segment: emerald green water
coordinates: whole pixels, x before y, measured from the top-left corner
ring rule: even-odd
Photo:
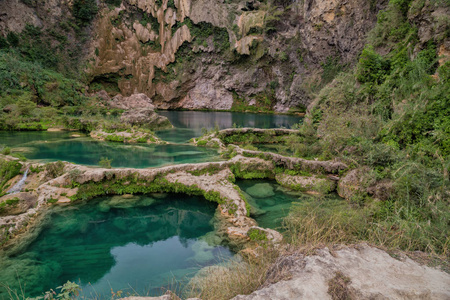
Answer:
[[[157,135],[164,140],[177,143],[182,143],[187,141],[191,138],[201,136],[202,134],[202,128],[211,129],[216,126],[221,129],[236,127],[275,128],[291,128],[294,124],[298,124],[302,119],[297,116],[287,115],[265,114],[230,112],[214,112],[192,111],[158,111],[159,114],[166,116],[175,127],[174,129],[158,131]]]
[[[292,205],[305,200],[314,196],[312,196],[304,193],[292,191],[281,186],[274,181],[266,180],[239,180],[236,183],[244,193],[247,200],[251,206],[251,217],[255,219],[259,226],[269,228],[281,230],[282,219],[287,216]]]
[[[89,137],[75,138],[70,136],[74,133],[64,132],[10,132],[0,131],[0,143],[23,153],[29,159],[36,159],[46,161],[56,161],[61,160],[86,165],[97,165],[102,157],[106,157],[112,160],[112,167],[121,167],[140,168],[155,167],[168,164],[195,163],[209,161],[216,161],[220,159],[216,150],[202,147],[196,147],[191,145],[183,144],[149,145],[145,144],[141,145],[97,141]]]
[[[8,257],[0,255],[0,299],[9,299],[1,284],[5,284],[14,289],[24,289],[27,296],[36,296],[69,280],[77,282],[83,289],[83,296],[90,298],[111,298],[111,289],[124,291],[123,296],[134,293],[142,295],[160,295],[164,286],[174,290],[174,285],[180,288],[202,267],[219,263],[223,260],[231,257],[232,253],[227,248],[218,245],[221,241],[213,232],[212,219],[216,205],[200,198],[183,195],[148,195],[125,199],[121,196],[107,197],[68,207],[55,207],[37,238],[20,252]],[[112,159],[112,167],[133,167],[137,168],[154,167],[168,164],[191,163],[220,160],[215,150],[183,144],[191,138],[202,135],[202,128],[251,127],[267,128],[284,127],[288,128],[300,121],[299,117],[287,116],[216,112],[168,111],[163,112],[177,128],[156,132],[161,138],[179,144],[159,145],[131,145],[97,141],[88,137],[74,138],[67,132],[0,132],[0,144],[11,147],[14,152],[22,152],[27,158],[48,161],[62,160],[85,165],[97,165],[102,156]],[[261,227],[279,228],[283,217],[287,215],[292,204],[310,196],[300,193],[290,192],[271,181],[252,181],[237,182],[245,193],[252,207],[252,215]]]
[[[179,289],[202,267],[218,263],[233,256],[227,248],[216,245],[212,222],[216,205],[201,198],[182,195],[153,194],[148,196],[133,196],[129,199],[122,196],[106,197],[81,204],[64,208],[56,208],[38,237],[25,250],[10,257],[0,257],[0,283],[8,285],[14,289],[24,288],[27,296],[36,296],[47,290],[54,288],[70,280],[80,284],[86,297],[111,298],[111,288],[115,291],[122,290],[124,294],[136,292],[141,295],[157,295],[163,293],[162,287],[174,288],[172,282],[177,281]],[[0,286],[0,298],[8,298]]]

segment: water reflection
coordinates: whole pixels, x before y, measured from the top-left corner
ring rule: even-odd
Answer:
[[[0,132],[0,143],[24,152],[25,156],[30,159],[37,159],[47,161],[54,161],[61,160],[86,165],[97,165],[102,157],[107,157],[112,160],[112,167],[124,167],[139,168],[154,167],[168,164],[193,163],[220,160],[216,150],[192,146],[193,145],[175,145],[171,144],[161,145],[150,145],[142,144],[134,145],[118,143],[97,141],[87,137],[83,138],[72,138],[71,133],[65,132]]]
[[[158,131],[157,134],[163,139],[168,141],[180,143],[188,141],[190,138],[200,136],[202,128],[211,129],[217,126],[221,129],[230,128],[235,126],[242,127],[269,128],[290,128],[301,121],[300,117],[289,115],[262,114],[229,112],[213,112],[191,111],[159,111],[158,113],[167,117],[176,128],[171,130]]]
[[[17,289],[20,281],[26,284],[26,294],[33,296],[38,295],[44,291],[62,284],[68,280],[77,282],[83,287],[83,295],[87,297],[102,295],[96,298],[111,298],[110,290],[135,291],[143,295],[157,295],[162,287],[173,279],[184,283],[202,267],[220,262],[232,255],[228,249],[214,244],[213,228],[211,221],[216,205],[201,198],[172,195],[155,194],[151,196],[135,196],[131,197],[113,196],[55,212],[38,238],[25,251],[10,258],[0,257],[0,283],[5,283]]]

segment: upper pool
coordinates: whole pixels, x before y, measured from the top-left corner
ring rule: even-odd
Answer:
[[[103,156],[112,159],[112,167],[120,167],[139,168],[156,167],[164,165],[186,163],[196,163],[208,161],[216,161],[220,159],[217,150],[183,144],[150,145],[144,144],[128,144],[109,142],[101,142],[88,137],[75,138],[71,137],[72,133],[66,132],[10,132],[0,131],[0,144],[13,148],[14,151],[21,151],[29,159],[35,159],[45,161],[56,161],[60,160],[85,165],[97,165]]]
[[[272,128],[291,128],[292,126],[301,122],[302,118],[297,116],[289,115],[263,114],[231,112],[215,112],[193,111],[157,111],[161,115],[166,116],[175,127],[174,129],[158,131],[157,133],[160,138],[171,142],[180,143],[188,141],[191,138],[202,135],[202,128],[209,129],[216,127],[222,129],[236,127]]]

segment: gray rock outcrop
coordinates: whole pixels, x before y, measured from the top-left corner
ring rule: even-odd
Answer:
[[[149,108],[134,108],[126,111],[122,114],[120,120],[125,123],[132,125],[136,125],[153,129],[160,129],[169,128],[173,127],[167,117],[162,116],[156,113],[153,109]]]
[[[132,94],[131,96],[125,97],[124,97],[120,94],[117,95],[112,98],[108,103],[110,107],[115,108],[128,110],[126,109],[142,109],[146,108],[147,109],[154,110],[155,106],[152,104],[152,100],[146,95],[142,93],[137,93],[139,94]]]
[[[406,299],[450,299],[450,275],[444,272],[420,264],[406,257],[397,260],[385,252],[376,248],[365,245],[353,247],[347,247],[340,250],[331,252],[328,248],[318,250],[316,255],[308,256],[294,255],[282,258],[276,266],[288,266],[285,271],[289,273],[292,279],[281,281],[258,290],[249,295],[239,295],[233,300],[264,300],[299,299],[333,299],[329,291],[332,280],[339,274],[345,278],[347,283],[345,287],[348,297],[345,299]]]

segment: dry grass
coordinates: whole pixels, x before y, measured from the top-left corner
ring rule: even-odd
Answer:
[[[211,299],[215,300],[224,299],[230,299],[239,294],[250,294],[265,283],[269,269],[278,256],[278,251],[271,249],[260,249],[258,257],[248,258],[241,261],[234,260],[229,262],[223,266],[215,266],[204,269],[191,281],[185,291],[184,295],[186,298],[193,297],[204,299]]]
[[[351,279],[343,274],[343,273],[339,271],[335,273],[335,275],[328,283],[329,288],[328,289],[328,293],[331,297],[334,300],[348,300],[355,299],[355,297],[351,290],[348,286],[351,282]]]
[[[326,200],[323,204],[320,199],[314,202],[304,202],[291,208],[291,213],[284,219],[284,225],[286,232],[287,242],[293,246],[302,249],[302,253],[309,254],[316,248],[346,243],[347,244],[356,242],[364,219],[357,213],[353,210],[346,209],[342,209],[342,202],[338,200]]]

